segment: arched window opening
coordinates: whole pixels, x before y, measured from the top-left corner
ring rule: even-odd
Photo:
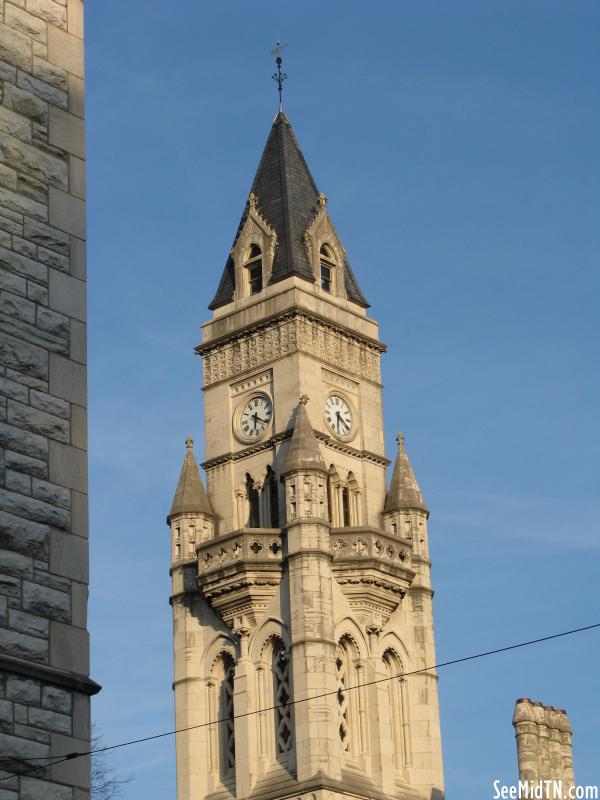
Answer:
[[[253,295],[261,291],[263,287],[262,253],[260,247],[253,243],[251,246],[249,257],[245,264],[248,278],[249,294]]]
[[[251,528],[255,528],[260,526],[259,499],[259,493],[256,487],[253,479],[249,473],[246,473],[246,495],[248,503],[248,517],[247,526]]]
[[[292,747],[292,734],[289,681],[289,658],[282,641],[273,647],[272,655],[273,696],[275,708],[275,732],[276,752],[278,757],[289,753]]]
[[[234,659],[229,653],[222,653],[214,664],[209,685],[211,693],[211,718],[217,722],[213,727],[211,738],[211,771],[217,774],[221,784],[230,785],[235,778],[235,759],[234,710],[233,702],[234,692]]]
[[[344,486],[342,490],[342,498],[343,520],[343,526],[347,527],[351,525],[351,518],[350,495],[350,491],[348,486]]]
[[[329,245],[325,244],[320,249],[320,281],[321,289],[328,293],[332,293],[335,266],[335,257],[332,249]]]
[[[279,528],[279,509],[278,484],[276,476],[271,467],[272,466],[267,466],[267,477],[266,484],[268,488],[269,496],[269,511],[270,527],[275,528]]]
[[[355,645],[349,636],[345,635],[339,642],[336,651],[337,702],[338,706],[338,731],[340,743],[343,751],[351,759],[358,763],[368,739],[364,691],[360,686],[362,682],[360,676],[362,670],[359,660],[359,655]]]
[[[408,695],[406,679],[397,677],[403,674],[403,664],[395,652],[391,650],[386,650],[383,655],[383,662],[388,676],[391,680],[386,681],[388,696],[388,703],[391,731],[391,739],[393,747],[393,760],[394,768],[399,770],[410,763],[410,732],[408,720]]]
[[[341,484],[339,475],[335,466],[332,464],[329,469],[327,483],[329,521],[333,527],[341,527],[343,518],[341,506]]]
[[[357,526],[361,524],[360,492],[357,482],[352,471],[350,471],[347,477],[347,481],[349,494],[350,516],[350,525]]]
[[[260,703],[260,707],[265,710],[261,712],[260,723],[260,743],[261,759],[266,770],[277,761],[290,770],[293,747],[293,734],[289,656],[283,641],[275,634],[265,644],[258,667]]]
[[[346,648],[342,642],[337,646],[336,659],[337,695],[339,725],[338,730],[340,741],[343,750],[347,752],[350,751],[350,733],[348,697],[348,660]]]

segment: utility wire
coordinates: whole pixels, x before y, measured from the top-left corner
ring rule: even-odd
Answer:
[[[61,757],[57,756],[53,762],[35,767],[27,771],[10,774],[0,779],[0,783],[11,778],[28,774],[75,759],[150,741],[218,724],[229,721],[233,721],[254,715],[339,694],[337,689],[308,697],[289,701],[285,704],[280,704],[222,718],[215,720],[119,743],[84,752],[73,752]],[[482,658],[545,642],[594,629],[600,628],[600,622],[590,625],[581,627],[510,645],[438,663],[418,669],[362,683],[355,686],[344,688],[346,692],[389,681],[399,679],[441,668]]]

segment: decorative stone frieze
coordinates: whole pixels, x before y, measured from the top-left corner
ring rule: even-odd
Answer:
[[[281,357],[297,352],[303,352],[313,355],[329,364],[334,363],[342,370],[377,384],[381,384],[380,355],[385,349],[384,345],[352,335],[347,331],[310,315],[297,311],[282,316],[266,325],[262,324],[230,339],[199,346],[196,350],[203,356],[204,386],[207,387],[269,363]]]

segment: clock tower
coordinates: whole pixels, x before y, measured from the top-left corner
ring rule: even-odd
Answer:
[[[273,123],[244,211],[197,349],[203,360],[205,405],[206,491],[189,441],[169,520],[172,539],[171,562],[174,638],[178,800],[236,798],[335,800],[343,798],[444,798],[427,527],[428,512],[400,437],[389,490],[382,415],[380,358],[385,349],[329,214],[327,197],[318,191],[287,117],[280,111]]]

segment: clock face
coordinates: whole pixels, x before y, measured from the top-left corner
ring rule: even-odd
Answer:
[[[267,429],[271,421],[273,412],[272,403],[269,397],[263,394],[259,394],[250,398],[243,408],[239,417],[238,424],[238,428],[243,438],[250,440],[258,439]]]
[[[328,425],[335,435],[342,438],[347,438],[353,433],[354,423],[352,411],[347,401],[339,395],[333,394],[327,398],[325,405],[325,417]]]

